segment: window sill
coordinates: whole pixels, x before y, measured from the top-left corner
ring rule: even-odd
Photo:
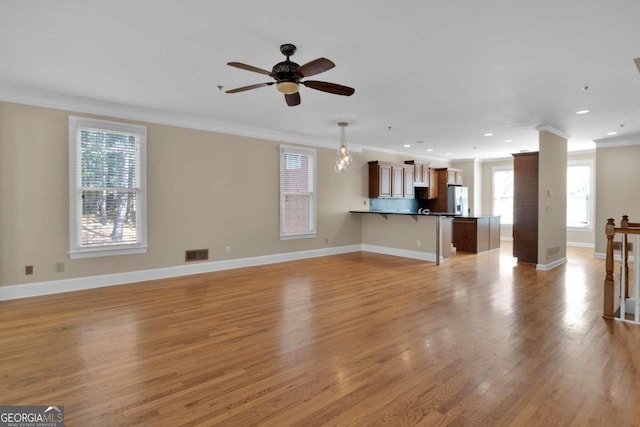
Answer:
[[[71,259],[79,259],[112,256],[136,254],[146,253],[148,248],[147,246],[138,246],[134,247],[106,248],[88,248],[68,252]]]
[[[317,235],[317,233],[307,233],[305,234],[285,235],[280,235],[280,240],[292,240],[296,239],[315,238]]]

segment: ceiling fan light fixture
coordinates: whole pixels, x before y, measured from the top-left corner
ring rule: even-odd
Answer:
[[[277,83],[276,87],[278,91],[284,94],[292,94],[298,92],[298,83],[297,83],[293,81],[282,81]]]

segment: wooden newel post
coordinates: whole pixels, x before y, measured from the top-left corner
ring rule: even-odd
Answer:
[[[606,271],[606,275],[604,283],[604,298],[603,317],[607,319],[613,319],[614,315],[614,282],[613,271],[614,265],[613,242],[615,231],[615,224],[613,218],[608,218],[605,233],[607,238],[606,257],[606,262],[605,267]]]
[[[622,238],[621,250],[622,266],[625,272],[625,298],[629,298],[629,277],[628,254],[629,250],[628,241],[628,237],[627,233],[623,233]],[[620,227],[623,228],[629,228],[628,215],[623,215]]]

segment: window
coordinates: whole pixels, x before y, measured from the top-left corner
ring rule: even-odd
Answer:
[[[513,191],[514,181],[513,168],[506,167],[502,168],[496,166],[493,170],[493,215],[501,215],[501,224],[513,224]]]
[[[585,228],[590,229],[592,226],[593,199],[592,194],[592,163],[589,161],[577,161],[570,162],[567,171],[567,226],[574,228]]]
[[[70,188],[70,258],[81,258],[146,252],[146,127],[75,117],[69,117]]]
[[[286,146],[280,146],[280,235],[281,239],[316,237],[316,221],[315,166],[316,150]]]

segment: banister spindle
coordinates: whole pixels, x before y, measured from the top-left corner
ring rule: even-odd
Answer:
[[[613,218],[608,218],[605,229],[605,233],[607,238],[606,259],[605,270],[606,268],[606,274],[604,284],[604,298],[603,317],[609,319],[613,319],[614,315],[614,286],[613,269],[614,265],[613,254],[613,240],[615,232],[615,223]]]

